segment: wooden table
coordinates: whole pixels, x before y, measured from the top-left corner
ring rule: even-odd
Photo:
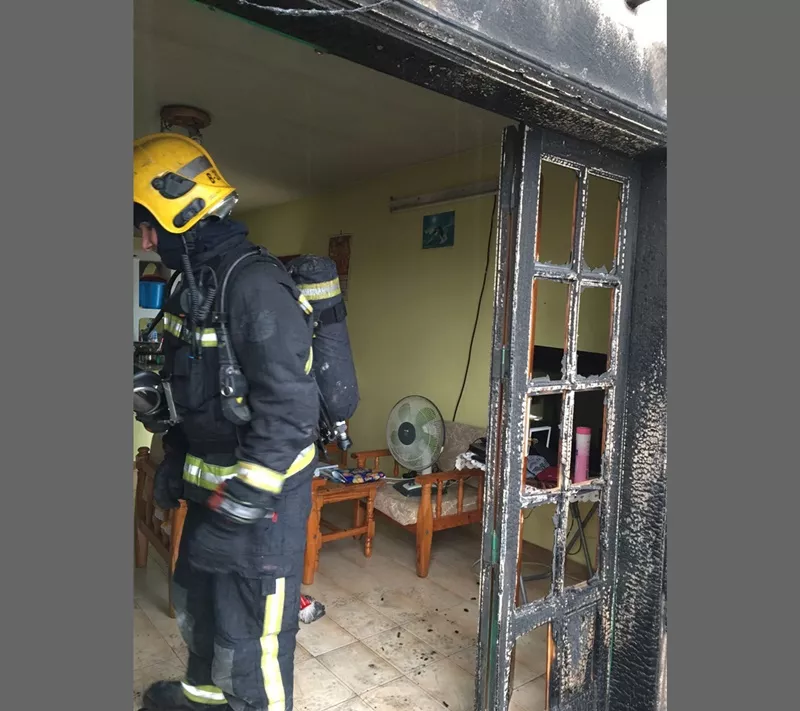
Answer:
[[[378,489],[384,482],[380,480],[361,484],[346,484],[337,483],[321,478],[315,478],[312,483],[312,509],[308,520],[303,579],[304,584],[309,585],[313,583],[315,573],[319,566],[320,551],[324,543],[349,537],[356,538],[363,535],[365,539],[364,548],[365,557],[370,557],[372,552],[372,541],[375,532],[374,511],[375,497]],[[341,529],[322,520],[322,509],[325,504],[352,500],[354,504],[353,528]],[[330,529],[331,533],[322,533],[322,527]]]

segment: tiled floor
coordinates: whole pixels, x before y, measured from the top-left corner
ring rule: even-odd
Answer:
[[[413,536],[385,521],[380,520],[371,559],[364,558],[361,543],[348,539],[328,544],[322,549],[319,573],[307,591],[325,603],[328,615],[311,625],[301,625],[295,662],[295,710],[301,711],[469,711],[473,706],[478,587],[473,566],[479,555],[480,541],[476,530],[458,529],[435,534],[429,578],[420,580],[415,573],[415,550]],[[186,651],[174,621],[166,615],[167,597],[166,575],[163,562],[152,556],[147,568],[135,572],[134,627],[134,710],[146,685],[157,679],[181,677]],[[527,637],[518,644],[511,711],[543,711],[546,641],[543,631]],[[529,598],[542,596],[545,583],[528,585]]]

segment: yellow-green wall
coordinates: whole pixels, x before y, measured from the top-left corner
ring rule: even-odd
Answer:
[[[388,211],[388,198],[422,194],[498,177],[500,145],[492,145],[372,180],[369,184],[346,188],[240,216],[249,226],[251,239],[268,247],[274,254],[327,253],[328,238],[341,232],[352,235],[348,303],[348,321],[362,401],[350,427],[356,448],[362,449],[385,447],[385,420],[393,404],[408,394],[421,394],[433,400],[450,420],[460,388],[483,275],[492,207],[491,197],[393,214]],[[564,264],[569,258],[575,178],[564,168],[545,164],[540,260]],[[467,383],[457,420],[482,427],[487,424],[494,260],[494,248]],[[616,196],[612,185],[592,182],[588,217],[586,260],[597,267],[610,252],[616,216]],[[567,294],[550,284],[539,285],[535,344],[562,348]],[[580,324],[581,349],[603,352],[607,349],[608,299],[599,293],[583,295]],[[450,248],[422,250],[422,216],[452,209],[456,211],[455,245]],[[525,520],[524,538],[545,547],[552,547],[552,513],[537,509]],[[587,532],[591,542],[596,540],[596,520]]]
[[[422,165],[361,185],[244,216],[253,237],[280,255],[300,252],[327,253],[328,239],[339,232],[352,234],[348,305],[348,322],[362,400],[350,426],[358,449],[385,447],[385,420],[392,406],[403,396],[416,393],[433,399],[447,418],[451,418],[466,364],[468,346],[480,290],[491,224],[492,197],[457,203],[455,247],[421,250],[423,210],[389,214],[388,199],[428,192],[496,177],[499,160],[499,146],[492,146],[432,164]],[[475,344],[470,375],[459,411],[459,420],[476,425],[486,424],[486,412],[492,303],[491,270]],[[444,204],[426,212],[442,212],[452,208]]]
[[[149,447],[152,440],[152,434],[146,431],[141,423],[137,422],[134,416],[133,421],[134,424],[133,429],[133,452],[135,457],[139,447]]]

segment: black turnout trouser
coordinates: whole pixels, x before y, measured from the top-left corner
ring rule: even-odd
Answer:
[[[189,661],[182,689],[188,698],[199,703],[223,706],[227,703],[235,711],[293,711],[293,662],[297,635],[303,550],[302,544],[294,545],[282,572],[273,574],[245,575],[238,573],[210,573],[197,570],[190,565],[187,551],[194,529],[208,512],[190,505],[173,580],[173,602],[179,627],[189,651]],[[304,533],[298,525],[298,534]]]

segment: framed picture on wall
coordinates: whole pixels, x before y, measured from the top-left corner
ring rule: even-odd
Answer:
[[[455,211],[446,212],[430,215],[426,215],[423,219],[423,224],[422,245],[423,249],[431,249],[454,246],[455,230]]]

